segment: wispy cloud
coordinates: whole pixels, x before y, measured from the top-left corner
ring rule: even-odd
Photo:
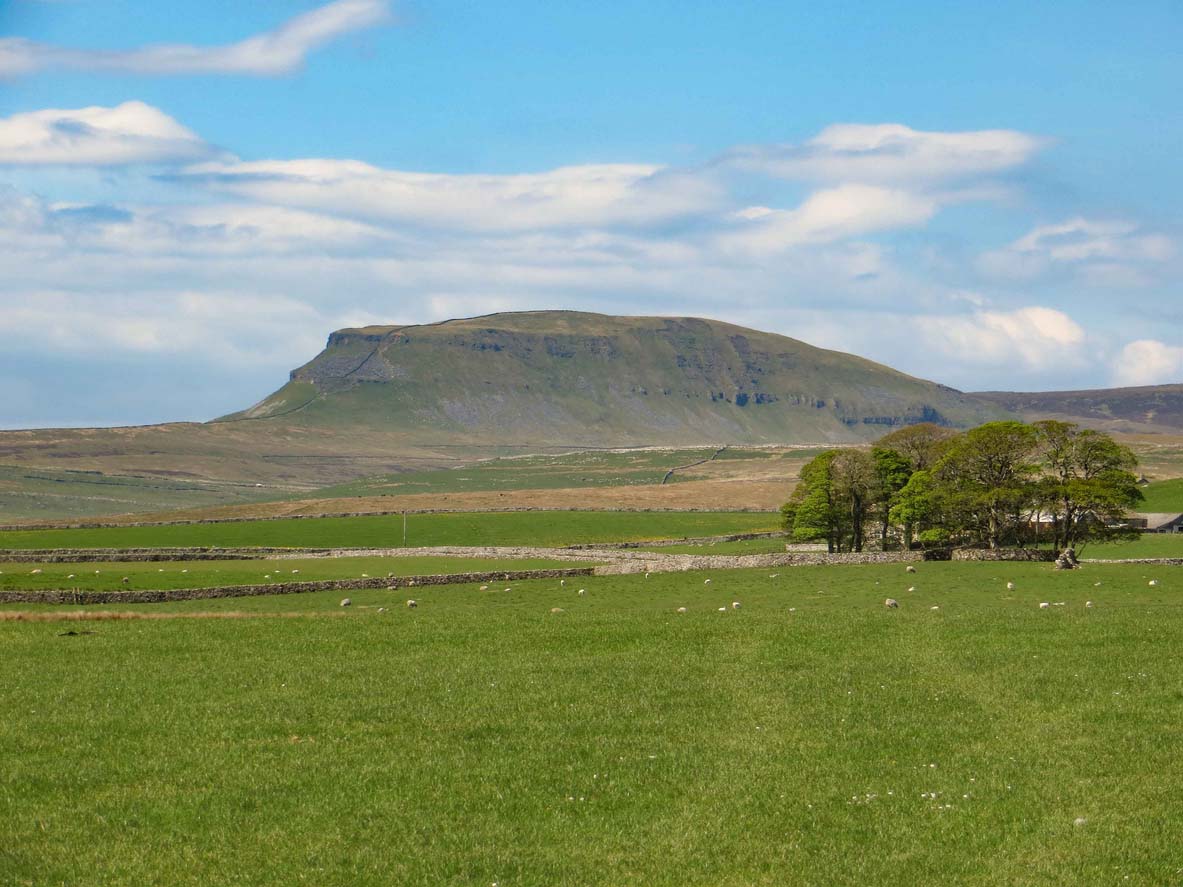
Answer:
[[[1169,261],[1177,253],[1173,241],[1165,235],[1145,231],[1137,224],[1120,220],[1094,220],[1078,217],[1061,223],[1039,226],[1002,249],[986,252],[978,260],[979,267],[985,274],[1004,279],[1030,280],[1054,273],[1067,273],[1087,283],[1103,286],[1122,285],[1141,285],[1150,281],[1145,270]]]
[[[785,179],[828,182],[913,183],[931,182],[1000,173],[1027,163],[1049,140],[1014,130],[987,130],[956,132],[920,131],[898,123],[878,124],[838,124],[827,127],[805,143],[744,146],[733,149],[719,158],[719,164]]]
[[[185,44],[161,44],[123,51],[66,48],[15,37],[0,39],[0,77],[16,77],[47,70],[73,70],[160,75],[229,74],[261,76],[281,75],[299,68],[311,52],[344,35],[385,23],[391,19],[390,0],[337,0],[291,19],[274,29],[229,45],[205,47]]]
[[[219,153],[196,134],[160,110],[138,101],[130,101],[114,107],[90,107],[70,110],[48,109],[0,118],[0,165],[41,165],[106,166],[137,164],[187,163],[208,158]]]
[[[195,165],[169,177],[213,191],[263,202],[321,210],[355,217],[457,229],[512,231],[551,228],[652,224],[683,216],[707,212],[725,205],[723,193],[710,177],[650,165],[612,164],[569,166],[537,173],[502,175],[468,174],[460,175],[434,174],[387,169],[356,161],[307,159],[286,161],[218,162]]]

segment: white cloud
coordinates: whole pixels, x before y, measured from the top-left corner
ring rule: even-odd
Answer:
[[[725,165],[786,179],[834,182],[917,183],[999,173],[1022,165],[1047,143],[1044,139],[1014,130],[991,130],[952,132],[920,131],[901,124],[839,124],[830,126],[804,144],[757,145],[733,149],[719,160]]]
[[[216,151],[194,133],[158,109],[139,101],[129,101],[114,107],[96,106],[70,110],[47,109],[0,118],[0,165],[48,165],[103,166],[138,164],[184,163],[209,158]]]
[[[544,172],[508,175],[454,175],[398,171],[349,160],[306,159],[289,161],[217,162],[194,165],[176,176],[179,181],[200,185],[210,190],[273,204],[298,207],[386,222],[471,230],[510,231],[560,227],[655,224],[673,218],[709,212],[725,199],[720,189],[708,178],[650,165],[610,164],[562,167]]]
[[[1183,382],[1183,347],[1170,345],[1154,339],[1142,339],[1125,344],[1114,363],[1113,384],[1120,386],[1140,386]]]
[[[736,227],[718,238],[722,249],[753,253],[769,253],[804,244],[832,242],[879,231],[918,226],[926,222],[937,212],[938,204],[934,198],[903,190],[856,184],[851,184],[815,192],[794,210],[775,210],[764,207],[750,207],[736,214]]]
[[[978,259],[979,268],[988,275],[1006,279],[1031,280],[1056,271],[1067,271],[1088,283],[1103,286],[1136,286],[1149,282],[1145,268],[1169,261],[1175,254],[1174,242],[1165,235],[1145,232],[1135,223],[1117,220],[1094,220],[1078,217],[1061,223],[1039,226],[1003,248],[985,253]]]
[[[309,53],[329,42],[349,33],[379,25],[391,19],[389,0],[337,0],[293,18],[274,29],[226,46],[203,47],[183,44],[160,44],[124,51],[70,49],[18,38],[0,38],[0,77],[12,77],[56,69],[164,75],[218,74],[277,75],[290,72],[300,67]]]

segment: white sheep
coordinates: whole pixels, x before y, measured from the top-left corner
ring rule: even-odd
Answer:
[[[1047,602],[1042,602],[1038,605],[1040,609],[1048,609],[1051,605]]]
[[[416,600],[412,599],[407,599],[406,604],[407,608],[412,609],[417,608],[418,605]]]
[[[578,596],[585,596],[586,594],[586,590],[582,588],[577,591]]]
[[[1154,587],[1158,585],[1158,584],[1157,580],[1151,580],[1147,583],[1150,587]]]
[[[352,606],[352,602],[350,598],[346,598],[341,600],[340,605],[342,608]]]
[[[688,608],[684,606],[677,608],[676,612],[680,614],[684,614],[688,612]]]
[[[909,573],[915,573],[917,572],[915,567],[911,565],[907,565],[909,566],[906,566],[906,572]]]
[[[704,585],[707,584],[711,584],[712,580],[709,578],[708,578],[704,580]]]
[[[734,610],[737,610],[741,608],[741,602],[737,601],[733,601],[730,607]]]
[[[884,603],[885,607],[890,608],[898,608],[899,604],[897,600],[891,598],[887,598]]]
[[[42,569],[38,568],[31,571],[31,575],[38,575],[42,573]]]
[[[1013,581],[1008,581],[1006,585],[1007,590],[1015,590],[1016,586]]]

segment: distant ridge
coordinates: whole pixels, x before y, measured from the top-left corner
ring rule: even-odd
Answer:
[[[1107,389],[1029,393],[999,392],[981,392],[972,396],[1030,420],[1053,418],[1068,420],[1111,431],[1136,432],[1177,431],[1183,429],[1183,384]]]
[[[292,373],[289,384],[253,407],[220,421],[271,419],[310,428],[325,426],[396,430],[409,442],[612,446],[855,442],[875,439],[893,428],[925,421],[963,428],[1008,414],[1004,407],[849,354],[817,348],[794,339],[713,320],[684,317],[621,317],[570,311],[532,311],[489,315],[418,326],[374,326],[333,332],[322,354]]]

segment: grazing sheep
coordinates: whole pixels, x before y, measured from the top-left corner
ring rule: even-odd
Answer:
[[[909,592],[915,592],[916,589],[915,586],[911,586],[906,590]]]
[[[891,598],[887,598],[884,603],[885,607],[890,608],[898,608],[899,604],[897,600]]]
[[[555,607],[550,610],[550,614],[560,614],[565,612],[564,608]]]
[[[582,588],[578,590],[577,594],[580,596],[585,596],[586,594],[586,590]]]
[[[779,574],[780,573],[769,574],[769,578],[772,579],[778,578]]]
[[[181,570],[181,573],[186,574],[190,571],[186,568]]]
[[[122,576],[121,583],[124,584],[128,584],[130,580],[129,581],[129,577],[124,576],[123,578]]]
[[[680,614],[683,614],[688,612],[688,608],[684,606],[682,607],[677,608],[676,612]]]
[[[352,606],[352,602],[350,598],[346,598],[341,600],[340,605],[342,608]]]
[[[909,573],[915,573],[917,572],[915,567],[909,564],[906,568],[906,572]]]
[[[1150,587],[1154,587],[1158,585],[1158,584],[1157,580],[1151,580],[1147,583]]]
[[[407,599],[406,604],[407,608],[412,609],[417,608],[418,605],[416,600],[412,599]]]
[[[387,608],[383,607],[379,607],[377,611],[379,614],[387,612]]]
[[[560,579],[560,586],[565,586],[565,578],[561,578],[563,579]]]
[[[300,571],[297,569],[293,569],[291,572],[292,575],[298,574]]]
[[[489,590],[489,586],[487,585],[481,585],[479,589],[481,591],[487,591]]]
[[[1007,590],[1015,590],[1016,587],[1014,582],[1012,581],[1008,581],[1006,585]]]
[[[38,575],[42,573],[42,569],[38,568],[31,571],[31,575]]]
[[[730,607],[734,610],[737,610],[741,608],[741,602],[737,601],[733,601]]]
[[[67,577],[67,579],[71,579],[75,578],[75,574],[69,574]]]
[[[718,612],[724,613],[728,612],[726,607],[720,607],[719,609],[718,607]]]
[[[939,610],[939,606],[937,605],[933,605],[935,606],[931,606],[930,609],[931,610],[936,611],[934,610]]]
[[[708,578],[704,580],[704,584],[709,584],[713,581],[709,578]]]
[[[1085,607],[1088,608],[1092,608],[1094,603],[1090,600],[1089,600],[1085,602]]]
[[[1040,609],[1048,609],[1051,605],[1047,602],[1042,602],[1038,605]]]

